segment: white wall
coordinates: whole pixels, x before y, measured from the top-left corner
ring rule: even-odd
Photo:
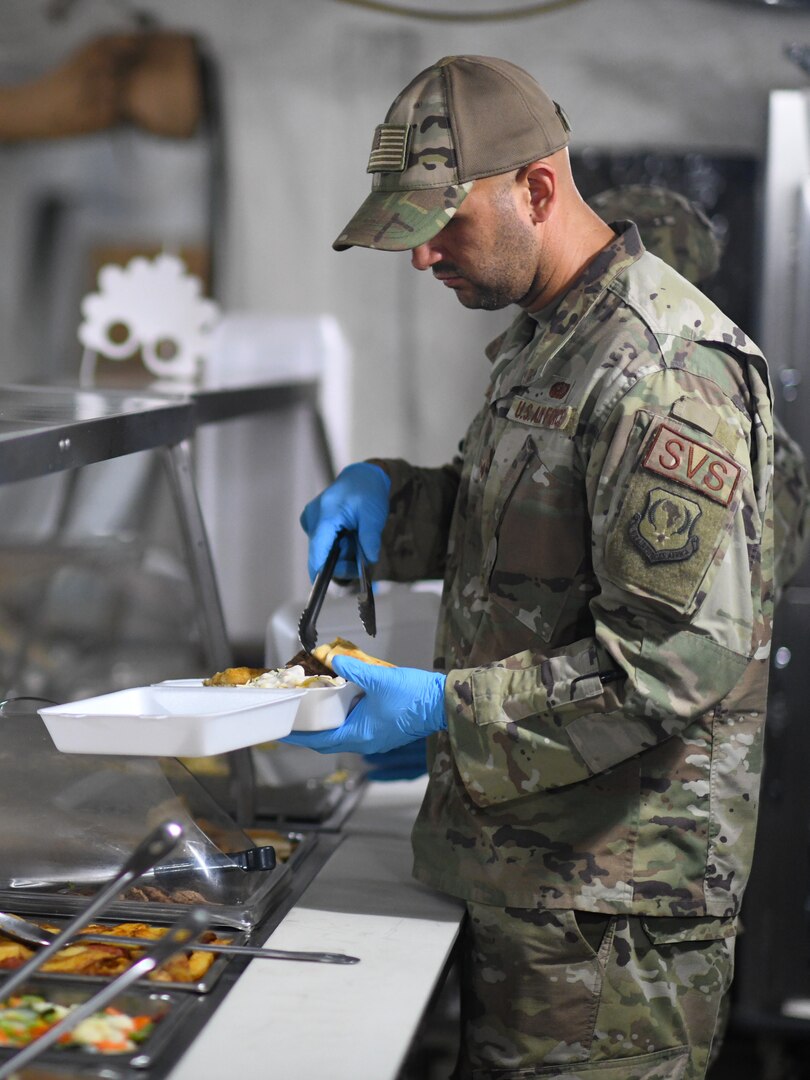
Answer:
[[[444,460],[452,451],[478,401],[487,373],[480,346],[503,326],[504,315],[467,312],[429,276],[411,270],[407,256],[355,250],[338,254],[329,245],[370,188],[365,166],[372,133],[398,90],[422,67],[452,51],[501,55],[530,69],[569,112],[575,145],[704,149],[759,153],[763,145],[767,95],[772,87],[805,85],[807,78],[781,55],[786,41],[810,41],[809,16],[711,0],[590,0],[542,17],[491,24],[453,25],[395,18],[324,0],[203,5],[199,0],[175,0],[167,6],[179,21],[195,19],[222,60],[231,121],[232,171],[228,295],[232,304],[294,312],[326,310],[339,316],[356,354],[356,454],[401,454],[424,464]],[[433,7],[464,7],[455,0],[438,2]]]
[[[193,29],[204,37],[222,72],[228,126],[229,198],[222,300],[232,309],[301,315],[325,312],[338,317],[355,353],[353,455],[403,455],[423,464],[442,461],[451,454],[477,404],[487,376],[481,346],[505,324],[504,314],[470,313],[430,277],[411,270],[407,256],[358,250],[335,254],[329,245],[370,189],[365,167],[372,134],[395,94],[419,70],[448,52],[473,52],[502,56],[529,69],[564,106],[572,122],[574,146],[705,150],[761,154],[764,143],[767,96],[771,88],[805,86],[808,78],[782,55],[786,42],[810,42],[810,15],[725,0],[586,0],[539,17],[492,23],[452,24],[395,17],[328,0],[150,0],[141,4],[170,26]],[[28,71],[54,61],[92,33],[121,23],[120,7],[97,0],[80,0],[60,25],[44,21],[45,0],[0,0],[14,17],[0,18],[0,57],[7,72]],[[21,183],[18,150],[0,151],[5,219]],[[496,9],[499,0],[422,0],[426,7],[460,10]],[[14,286],[14,257],[0,269],[0,310]],[[0,378],[13,369],[13,342],[2,347]],[[162,186],[165,196],[182,194],[182,182]]]

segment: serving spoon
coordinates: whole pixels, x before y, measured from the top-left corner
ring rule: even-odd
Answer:
[[[318,962],[340,964],[353,964],[359,962],[359,958],[339,953],[271,949],[257,946],[188,942],[187,951],[201,951],[241,957]],[[12,914],[0,912],[0,929],[9,936],[25,943],[40,946],[50,946],[59,934]],[[159,939],[151,938],[126,937],[115,934],[78,932],[71,943],[96,942],[112,945],[147,948]],[[5,992],[0,980],[0,996]],[[67,947],[69,943],[63,941],[63,947]]]

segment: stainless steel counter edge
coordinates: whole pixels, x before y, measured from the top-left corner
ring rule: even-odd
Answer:
[[[176,445],[193,434],[196,419],[191,401],[170,401],[163,398],[109,391],[74,391],[64,388],[47,388],[9,385],[0,387],[0,483],[29,479],[163,446]]]
[[[29,479],[142,451],[176,444],[193,435],[199,426],[262,412],[271,412],[295,406],[305,406],[317,416],[317,382],[305,380],[278,383],[262,382],[215,386],[147,384],[129,389],[64,385],[12,384],[0,385],[0,483]]]

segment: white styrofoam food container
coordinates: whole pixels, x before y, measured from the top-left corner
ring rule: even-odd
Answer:
[[[293,731],[316,731],[336,728],[343,723],[355,699],[362,695],[362,690],[355,684],[347,682],[343,687],[326,686],[305,688],[295,688],[294,693],[301,695],[293,723]],[[229,686],[207,687],[202,685],[202,680],[171,680],[156,684],[152,688],[158,701],[167,705],[172,703],[176,695],[196,693],[208,707],[227,708],[242,707],[243,703],[265,704],[274,701],[277,695],[289,694],[288,690],[245,686]]]
[[[282,738],[291,732],[304,692],[297,689],[275,691],[271,699],[266,694],[261,701],[252,698],[224,700],[208,696],[209,688],[203,688],[198,679],[195,686],[178,687],[172,695],[160,694],[157,687],[138,687],[38,710],[58,750],[69,753],[148,756],[198,757],[215,755]]]
[[[360,687],[348,681],[343,687],[316,687],[304,689],[304,697],[300,704],[293,726],[294,731],[317,731],[337,728],[343,724],[353,704],[363,693]]]

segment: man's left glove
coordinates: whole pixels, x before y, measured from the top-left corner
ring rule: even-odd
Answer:
[[[364,761],[370,767],[366,775],[369,780],[384,782],[415,779],[427,773],[427,757],[426,738],[423,737],[404,746],[382,753],[373,753],[364,755]]]
[[[382,753],[404,745],[447,727],[444,703],[445,674],[418,669],[372,665],[346,656],[336,656],[331,663],[335,672],[366,691],[341,726],[327,731],[293,733],[281,741],[310,748],[320,752],[350,752],[363,754]]]

